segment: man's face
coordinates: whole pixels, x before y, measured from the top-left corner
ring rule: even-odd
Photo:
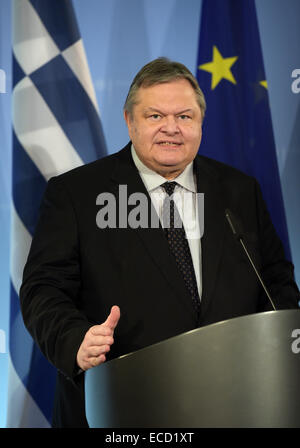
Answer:
[[[200,145],[202,134],[202,122],[201,111],[196,99],[196,95],[188,80],[180,79],[139,89],[137,96],[137,104],[133,107],[132,117],[126,111],[124,115],[128,127],[129,135],[139,158],[148,167],[168,179],[174,178],[181,173],[188,164],[195,158]]]

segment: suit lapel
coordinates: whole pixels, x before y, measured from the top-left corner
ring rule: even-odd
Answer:
[[[195,169],[197,180],[198,193],[204,193],[204,233],[201,240],[202,262],[202,287],[201,310],[203,317],[208,309],[213,293],[214,287],[217,281],[217,273],[221,258],[224,238],[225,209],[222,190],[219,184],[217,173],[210,167],[202,156],[197,156],[195,160]]]
[[[150,224],[148,228],[128,229],[136,234],[142,241],[149,255],[160,270],[163,275],[170,286],[175,298],[184,306],[193,319],[195,318],[191,300],[177,266],[175,260],[172,256],[162,228],[152,228]],[[112,175],[112,191],[118,198],[118,193],[119,185],[126,185],[128,197],[133,193],[141,192],[147,197],[149,206],[148,215],[150,217],[152,203],[149,195],[131,157],[130,144],[118,153],[116,168]]]

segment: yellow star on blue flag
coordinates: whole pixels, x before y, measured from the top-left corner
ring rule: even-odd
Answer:
[[[268,89],[268,85],[266,80],[263,80],[258,83],[266,89]]]
[[[226,79],[236,85],[236,81],[232,73],[231,68],[238,58],[237,56],[233,57],[224,58],[216,46],[214,44],[213,49],[213,61],[203,64],[198,67],[199,69],[204,70],[212,74],[211,83],[211,88],[213,91],[218,84],[219,84],[222,79]]]

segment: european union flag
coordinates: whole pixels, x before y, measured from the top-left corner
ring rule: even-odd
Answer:
[[[287,258],[291,258],[275,146],[268,97],[268,86],[265,74],[254,0],[203,0],[197,68],[197,78],[206,98],[208,107],[203,126],[203,138],[200,149],[202,154],[228,164],[256,178],[259,182],[273,222],[284,246]]]

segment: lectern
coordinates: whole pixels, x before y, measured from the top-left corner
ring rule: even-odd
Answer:
[[[90,427],[115,428],[157,428],[250,427],[300,427],[300,310],[282,310],[249,315],[217,323],[188,332],[110,361],[87,371],[85,377],[86,415]]]

